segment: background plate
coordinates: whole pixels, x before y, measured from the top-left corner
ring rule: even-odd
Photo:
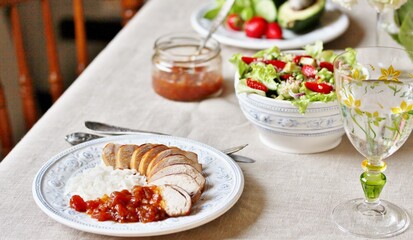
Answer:
[[[302,34],[296,34],[290,31],[286,30],[283,31],[283,37],[286,38],[282,40],[270,39],[256,39],[247,37],[243,31],[234,31],[221,26],[217,30],[213,35],[216,40],[223,44],[242,48],[259,50],[275,46],[279,47],[281,49],[293,49],[300,48],[308,44],[314,43],[315,41],[320,40],[324,42],[328,42],[338,37],[345,32],[349,25],[349,19],[344,13],[337,9],[331,4],[327,3],[325,11],[321,17],[319,26],[310,32]],[[206,36],[212,22],[203,18],[204,13],[213,7],[213,3],[197,9],[191,16],[191,24],[195,31],[204,36]]]
[[[242,172],[238,165],[225,154],[207,145],[189,139],[159,135],[143,134],[141,135],[112,137],[94,140],[68,149],[49,160],[38,172],[33,183],[33,197],[42,211],[55,220],[70,227],[83,231],[106,235],[119,236],[149,236],[167,234],[186,230],[199,226],[215,219],[226,212],[237,202],[243,191],[244,181]],[[101,150],[108,142],[141,144],[146,143],[159,143],[171,146],[176,146],[182,149],[198,153],[199,162],[203,165],[203,172],[206,177],[206,185],[201,198],[192,208],[190,216],[171,218],[161,221],[150,223],[135,223],[99,222],[86,214],[77,212],[69,207],[70,196],[63,194],[67,182],[71,177],[81,173],[86,169],[93,167],[101,162]]]

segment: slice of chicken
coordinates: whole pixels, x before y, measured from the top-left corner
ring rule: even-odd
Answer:
[[[128,144],[124,144],[126,145],[121,145],[118,150],[116,156],[116,163],[115,168],[120,169],[128,169],[130,168],[131,158],[133,154],[133,153],[139,146],[140,145]]]
[[[138,171],[142,156],[147,152],[157,145],[147,143],[138,147],[133,153],[131,157],[130,168]]]
[[[198,163],[198,159],[197,154],[193,152],[187,151],[182,150],[176,147],[171,147],[169,148],[164,150],[158,153],[150,162],[147,168],[146,172],[151,172],[151,171],[156,164],[164,158],[171,155],[176,155],[178,154],[186,156],[189,160],[191,160],[196,163]]]
[[[177,186],[171,185],[160,185],[156,187],[158,187],[160,191],[160,194],[162,198],[161,206],[170,217],[183,216],[190,214],[190,210],[192,206],[191,198],[187,192],[181,188]]]
[[[201,194],[201,188],[197,182],[190,176],[186,174],[182,173],[178,173],[180,174],[174,174],[165,176],[154,181],[149,184],[152,185],[174,185],[179,187],[186,191],[191,197],[192,203],[195,203],[200,198]]]
[[[105,165],[107,166],[111,166],[114,168],[116,165],[116,154],[120,146],[119,144],[109,143],[107,144],[106,144],[102,151],[102,159]]]
[[[151,170],[151,171],[146,173],[146,178],[150,178],[156,173],[162,169],[168,166],[176,164],[188,164],[192,166],[197,170],[202,173],[202,166],[198,163],[196,163],[191,160],[189,160],[186,156],[178,154],[179,155],[174,155],[168,156],[159,161]]]
[[[175,164],[163,168],[159,171],[157,172],[149,178],[147,178],[148,183],[150,183],[158,179],[169,175],[182,173],[186,174],[190,176],[200,185],[201,189],[201,191],[204,189],[206,181],[205,177],[197,170],[192,166],[188,164]]]
[[[155,146],[143,155],[139,164],[139,166],[138,170],[141,175],[146,175],[146,171],[149,164],[152,159],[160,152],[166,149],[168,149],[168,147],[164,145],[159,145]]]

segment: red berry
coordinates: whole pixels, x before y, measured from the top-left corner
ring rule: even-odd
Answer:
[[[282,74],[281,76],[280,74],[280,79],[283,80],[287,80],[288,79],[293,75],[289,74]]]
[[[282,61],[278,60],[265,60],[264,63],[273,65],[278,71],[280,71],[285,67],[286,63]]]
[[[266,36],[267,39],[282,39],[282,28],[276,22],[272,22],[267,25]]]
[[[241,31],[242,29],[243,23],[244,23],[242,19],[238,14],[234,13],[233,13],[229,15],[228,16],[226,20],[227,26],[231,29],[237,31]]]
[[[309,82],[305,82],[305,84],[306,88],[314,92],[316,92],[326,94],[330,93],[333,89],[334,88],[330,85],[326,83]]]
[[[316,70],[314,66],[310,65],[304,65],[301,70],[302,73],[308,78],[314,78],[316,73]]]
[[[257,58],[252,57],[248,57],[245,56],[241,57],[242,61],[246,63],[247,64],[249,64],[257,60]]]
[[[249,78],[247,80],[247,86],[251,88],[260,90],[266,92],[268,91],[268,88],[263,84],[262,83],[255,80],[253,80]]]
[[[300,63],[300,61],[302,57],[306,57],[311,58],[311,56],[307,55],[298,55],[294,57],[293,62],[297,65],[301,64]]]
[[[266,32],[267,26],[267,22],[264,18],[257,16],[255,16],[246,22],[244,27],[246,35],[249,37],[256,38],[261,38]]]
[[[334,67],[332,63],[328,62],[320,62],[319,66],[321,67],[319,68],[325,68],[331,72],[334,72]]]

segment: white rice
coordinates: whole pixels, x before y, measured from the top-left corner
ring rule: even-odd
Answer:
[[[126,189],[130,191],[136,185],[146,185],[146,177],[141,175],[135,170],[127,169],[122,170],[116,169],[115,170],[110,166],[104,166],[103,164],[99,164],[92,168],[86,170],[82,173],[69,179],[65,189],[65,194],[69,194],[70,196],[77,195],[81,196],[85,201],[100,198],[105,194],[109,195],[111,193],[115,191],[119,191]]]

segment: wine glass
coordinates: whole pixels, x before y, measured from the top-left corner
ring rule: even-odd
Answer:
[[[407,229],[410,223],[409,215],[401,208],[387,201],[379,199],[380,194],[386,182],[386,176],[382,173],[386,168],[386,164],[383,160],[391,155],[401,147],[407,139],[413,129],[413,61],[408,57],[413,55],[402,49],[386,47],[370,47],[372,48],[349,49],[335,58],[334,69],[337,97],[343,119],[344,127],[347,135],[354,147],[366,158],[362,163],[363,172],[360,178],[365,197],[355,199],[342,203],[335,207],[332,213],[333,220],[341,230],[358,236],[369,237],[390,237],[401,233]]]

